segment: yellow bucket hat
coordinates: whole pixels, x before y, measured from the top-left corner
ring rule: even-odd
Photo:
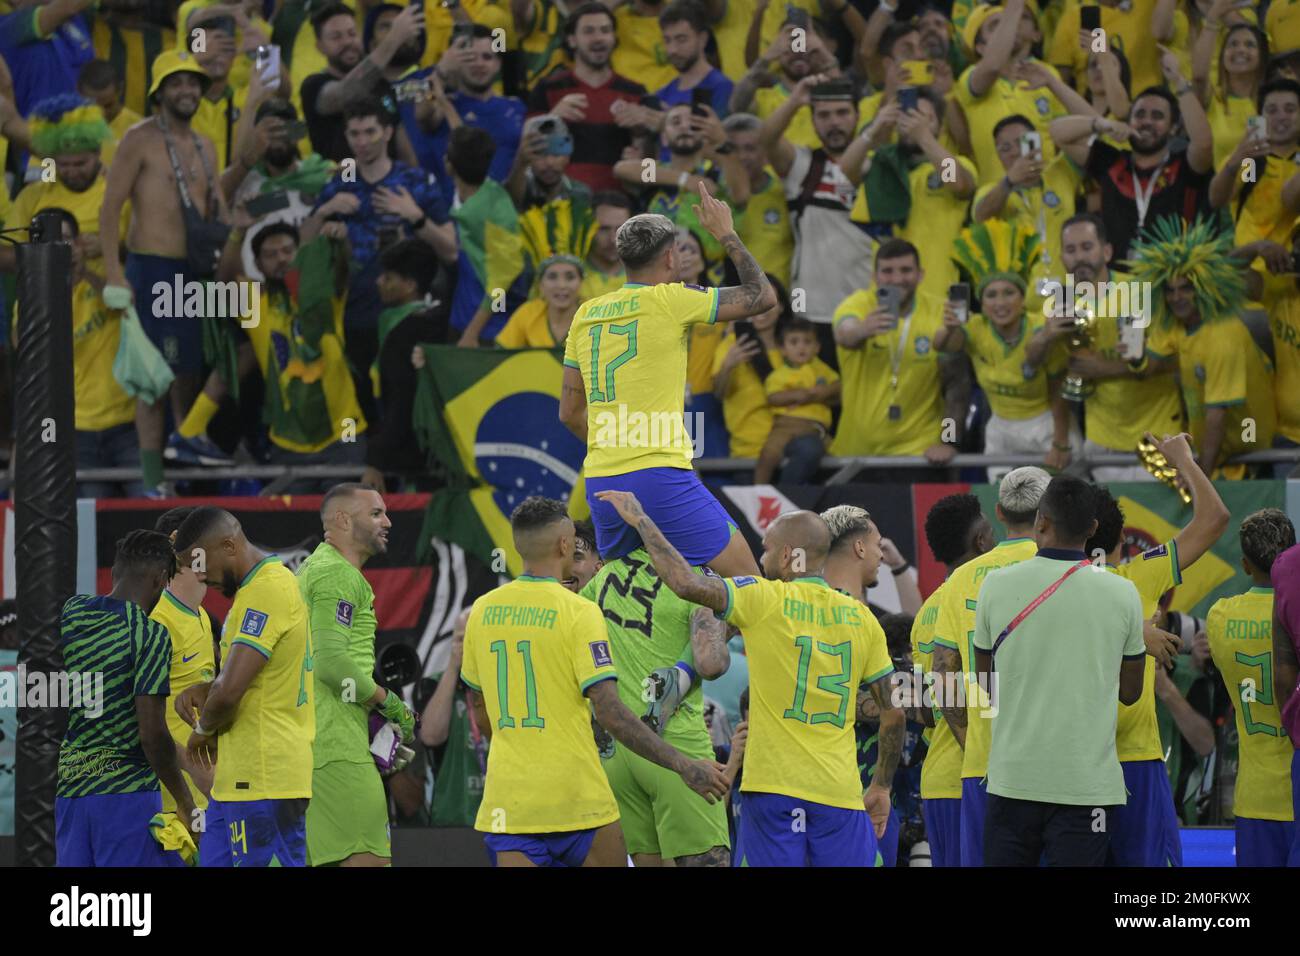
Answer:
[[[186,51],[171,49],[163,52],[156,57],[152,66],[152,82],[149,92],[150,100],[156,95],[167,78],[180,73],[193,73],[199,77],[205,91],[212,80],[202,69],[192,54]]]

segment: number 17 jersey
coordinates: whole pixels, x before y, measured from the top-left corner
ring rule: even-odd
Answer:
[[[617,290],[584,302],[577,310],[566,340],[564,364],[581,371],[587,402],[588,452],[583,466],[586,477],[605,477],[653,467],[691,468],[693,445],[682,426],[690,329],[693,325],[716,322],[720,290],[681,283],[648,284],[628,283]]]
[[[854,728],[858,687],[891,674],[894,670],[882,628],[868,609],[854,598],[835,590],[819,577],[804,577],[786,583],[745,576],[724,580],[729,597],[723,618],[742,629],[750,673],[749,735],[741,791],[779,794],[845,809],[863,810]]]

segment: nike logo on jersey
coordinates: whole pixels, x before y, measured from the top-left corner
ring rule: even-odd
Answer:
[[[189,662],[198,656],[199,652],[197,652],[191,655],[182,657],[182,663],[187,663]]]

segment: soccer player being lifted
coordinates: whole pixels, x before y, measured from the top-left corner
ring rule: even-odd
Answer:
[[[460,678],[470,688],[476,723],[491,739],[484,791],[475,824],[497,866],[624,866],[627,856],[616,803],[593,743],[588,700],[600,724],[621,744],[645,759],[679,774],[689,787],[710,802],[721,800],[728,789],[722,766],[710,759],[689,759],[646,727],[621,700],[600,608],[559,584],[572,576],[574,526],[562,502],[530,496],[510,516],[514,543],[524,563],[524,574],[474,601],[465,636]]]
[[[701,224],[721,243],[738,272],[742,285],[717,289],[676,282],[675,224],[664,215],[635,215],[619,228],[615,241],[628,278],[623,288],[584,302],[574,317],[566,342],[560,417],[588,446],[583,472],[600,555],[606,562],[625,556],[640,545],[635,531],[625,526],[598,493],[606,488],[633,491],[668,538],[692,566],[707,565],[721,575],[758,574],[758,569],[743,536],[692,469],[693,443],[683,420],[688,343],[693,325],[728,322],[762,313],[776,304],[776,297],[762,270],[735,233],[730,209],[701,186],[697,215]]]
[[[830,529],[812,512],[788,512],[770,525],[763,539],[763,578],[744,576],[726,579],[696,574],[628,491],[605,490],[601,495],[640,536],[665,584],[683,599],[711,608],[744,631],[750,670],[749,732],[742,789],[745,800],[738,838],[744,866],[873,866],[877,855],[877,839],[884,834],[891,806],[891,789],[903,742],[904,724],[895,711],[889,688],[894,670],[882,629],[859,600],[832,589],[821,575],[831,545]],[[854,728],[856,691],[865,683],[880,712],[881,728],[878,763],[871,785],[863,792],[859,776]]]
[[[295,577],[275,555],[267,555],[249,542],[238,520],[224,509],[208,506],[197,508],[176,531],[176,553],[233,602],[222,629],[221,671],[215,682],[194,685],[178,697],[178,709],[194,729],[187,746],[193,761],[210,767],[216,760],[218,734],[221,742],[212,793],[218,799],[230,835],[232,866],[304,866],[306,862],[305,814],[312,784],[312,741],[315,734],[314,689],[308,615]]]
[[[370,749],[369,720],[372,708],[400,726],[404,743],[414,741],[414,716],[400,696],[374,682],[376,617],[373,590],[359,569],[368,559],[386,551],[390,523],[382,496],[367,485],[348,483],[333,486],[322,499],[321,512],[325,538],[298,570],[299,586],[309,614],[315,685],[316,736],[313,746],[312,798],[306,815],[309,865],[386,866],[391,860],[388,806],[383,783]]]

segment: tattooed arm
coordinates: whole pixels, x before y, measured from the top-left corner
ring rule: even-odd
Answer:
[[[591,701],[596,718],[600,725],[622,744],[643,758],[679,774],[687,785],[712,804],[721,798],[730,790],[723,767],[711,760],[692,760],[687,758],[643,724],[622,702],[617,693],[616,682],[612,680],[603,680],[587,688],[586,695]]]
[[[730,651],[727,644],[726,633],[726,625],[707,609],[702,607],[694,612],[691,622],[691,647],[696,671],[702,680],[716,680],[726,672],[730,663]]]
[[[588,437],[586,392],[580,370],[566,365],[564,369],[559,415],[561,421],[579,438],[586,442]]]
[[[764,312],[778,304],[775,293],[761,268],[735,232],[731,211],[727,205],[710,194],[702,180],[699,186],[701,201],[697,208],[697,216],[701,224],[721,243],[740,276],[741,285],[721,288],[718,293],[717,322],[728,322]]]
[[[888,674],[872,682],[868,687],[879,714],[878,757],[872,781],[863,796],[864,807],[870,815],[878,837],[883,836],[888,820],[891,804],[890,794],[894,777],[901,755],[904,740],[906,719],[903,711],[894,706],[891,696],[892,674]]]
[[[721,578],[696,574],[686,560],[666,539],[654,523],[645,513],[639,502],[631,492],[611,491],[598,492],[597,497],[613,506],[623,520],[637,531],[650,555],[657,574],[674,593],[685,600],[721,612],[726,609],[728,601],[726,586]]]
[[[935,676],[935,693],[939,696],[942,713],[959,745],[964,749],[966,738],[967,715],[965,706],[952,706],[951,696],[944,691],[946,684],[943,675],[948,672],[957,675],[961,680],[962,670],[960,655],[953,649],[938,645],[934,647],[932,670]]]

